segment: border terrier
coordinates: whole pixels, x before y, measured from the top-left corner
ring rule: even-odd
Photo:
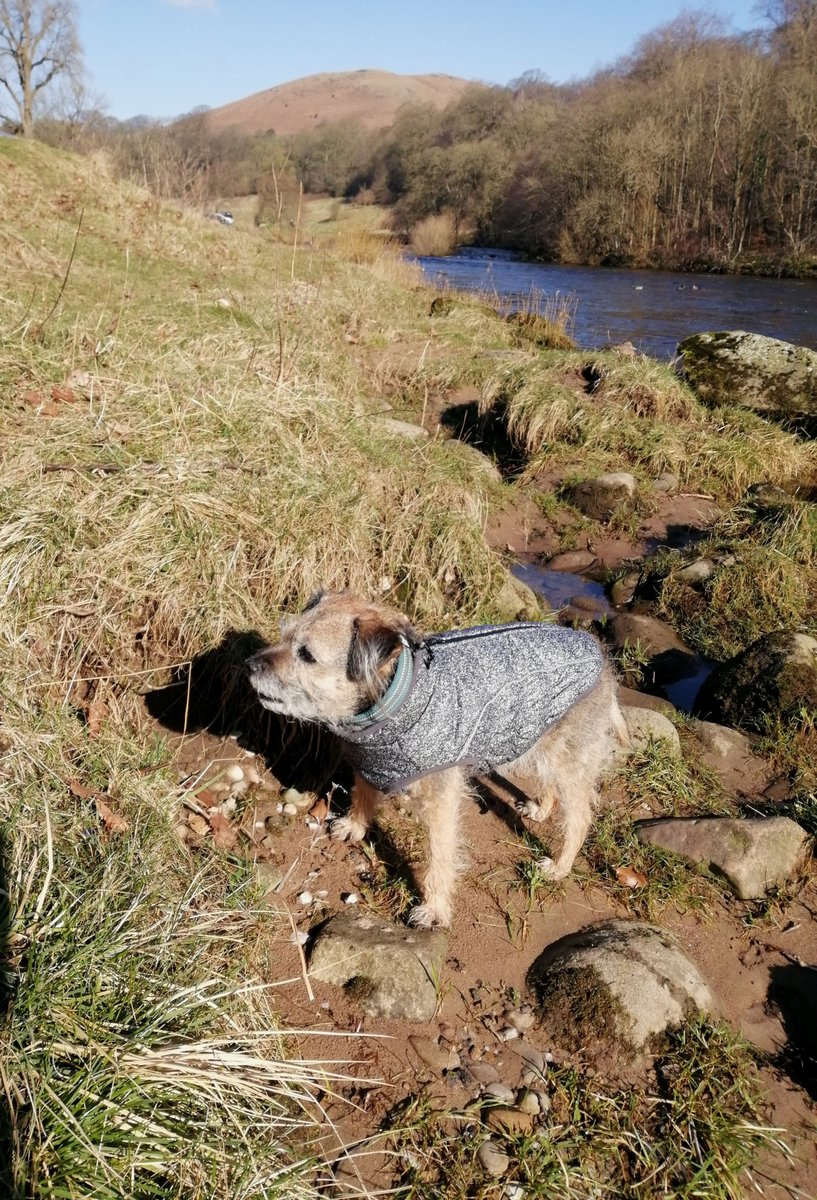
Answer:
[[[408,917],[418,926],[450,925],[456,877],[464,864],[458,837],[458,809],[468,790],[469,776],[494,772],[529,798],[517,801],[516,810],[535,821],[544,821],[556,804],[562,828],[561,852],[546,868],[551,879],[567,876],[588,832],[601,776],[613,757],[616,744],[630,742],[616,697],[614,679],[597,640],[587,633],[535,621],[473,628],[423,637],[400,612],[347,591],[313,596],[299,616],[282,621],[280,641],[247,659],[249,677],[265,709],[326,727],[339,737],[355,773],[349,815],[333,820],[330,833],[338,840],[362,841],[384,796],[405,792],[418,801],[429,839],[428,863],[422,884],[423,902]]]

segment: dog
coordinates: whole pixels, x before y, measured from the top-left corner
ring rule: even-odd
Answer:
[[[418,801],[429,839],[428,865],[422,884],[422,903],[411,911],[409,922],[422,927],[450,924],[456,878],[463,865],[458,833],[458,809],[468,793],[468,777],[493,771],[528,797],[515,805],[523,815],[542,822],[557,804],[562,828],[562,847],[546,873],[554,880],[567,876],[588,832],[600,780],[619,743],[628,745],[628,733],[617,702],[613,674],[596,639],[584,632],[536,622],[482,627],[423,637],[402,613],[348,591],[313,595],[299,616],[282,621],[280,641],[247,659],[247,672],[262,706],[271,711],[326,727],[338,735],[355,773],[349,815],[333,820],[330,833],[337,840],[362,841],[384,796],[406,792]]]

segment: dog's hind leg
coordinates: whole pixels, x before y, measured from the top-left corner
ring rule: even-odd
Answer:
[[[378,806],[383,797],[381,792],[368,783],[359,776],[355,776],[349,813],[346,817],[339,817],[332,820],[330,833],[333,839],[355,843],[360,842],[365,836],[373,821]]]
[[[452,917],[452,902],[457,876],[463,865],[463,858],[459,841],[459,808],[465,789],[464,777],[457,768],[433,776],[431,780],[412,785],[411,794],[420,799],[422,819],[428,831],[429,853],[428,868],[423,880],[423,903],[412,910],[409,917],[410,924],[427,927],[434,924],[449,925]]]
[[[562,836],[562,846],[558,856],[543,872],[550,879],[557,880],[565,878],[570,872],[576,857],[584,842],[590,827],[595,796],[580,786],[565,784],[558,794],[558,802]]]

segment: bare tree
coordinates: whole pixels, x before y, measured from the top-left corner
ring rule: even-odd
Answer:
[[[77,31],[77,12],[74,0],[0,0],[0,118],[27,137],[33,136],[35,100],[57,77],[82,74],[82,56]]]

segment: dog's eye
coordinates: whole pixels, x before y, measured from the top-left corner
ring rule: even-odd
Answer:
[[[305,645],[301,645],[298,649],[297,653],[299,658],[303,661],[310,664],[314,664],[316,660],[314,656],[311,652]]]

